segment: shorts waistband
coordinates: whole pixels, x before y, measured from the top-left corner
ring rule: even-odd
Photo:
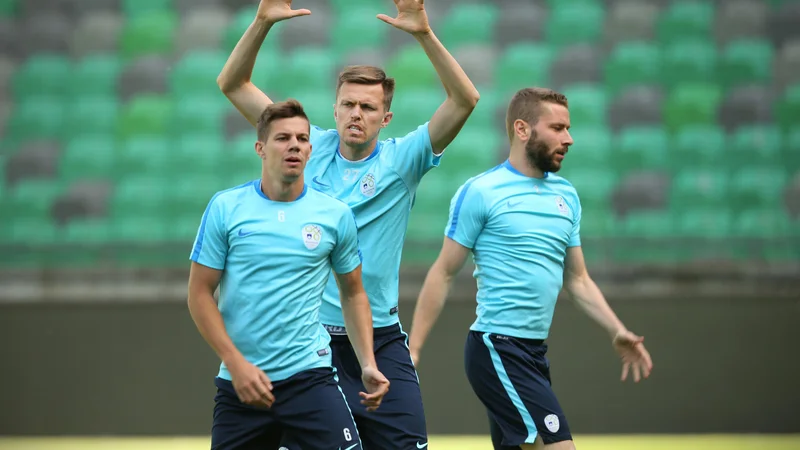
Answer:
[[[509,339],[513,339],[522,343],[526,345],[533,346],[542,346],[546,345],[546,341],[542,339],[536,339],[517,337],[499,333],[494,333],[486,332],[482,334],[486,334],[491,335],[500,340]]]
[[[373,337],[381,337],[389,335],[397,334],[401,333],[401,328],[399,323],[387,326],[375,328],[373,330]],[[345,326],[336,326],[322,324],[328,333],[332,336],[347,336],[347,332]]]

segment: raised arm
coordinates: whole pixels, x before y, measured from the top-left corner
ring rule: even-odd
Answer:
[[[275,23],[294,17],[311,14],[308,9],[291,10],[291,0],[261,0],[255,18],[235,47],[217,79],[217,83],[220,89],[235,107],[253,126],[257,125],[258,118],[266,107],[273,102],[269,97],[251,82],[252,72],[260,49],[269,31]]]
[[[652,359],[643,344],[643,338],[629,331],[619,319],[607,302],[599,288],[591,278],[586,267],[584,257],[580,246],[567,247],[565,267],[564,287],[566,291],[579,307],[606,330],[612,339],[613,346],[622,359],[623,363],[623,369],[621,378],[624,382],[630,369],[633,373],[634,382],[638,382],[642,375],[647,379],[652,369]]]
[[[470,250],[450,238],[445,237],[441,251],[437,259],[429,270],[419,295],[414,314],[409,340],[409,350],[416,365],[419,360],[419,355],[426,339],[439,316],[443,308],[454,278],[462,268],[469,254]]]
[[[424,0],[393,0],[399,13],[395,19],[381,13],[377,18],[412,35],[420,44],[429,58],[441,81],[446,92],[447,97],[431,118],[428,126],[433,152],[438,155],[453,141],[476,106],[480,98],[479,93],[459,64],[438,39],[430,28],[424,6]]]

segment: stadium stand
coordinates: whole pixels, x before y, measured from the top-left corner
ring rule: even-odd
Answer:
[[[566,159],[563,175],[572,181],[582,196],[584,240],[597,244],[586,257],[623,263],[674,262],[721,256],[743,259],[797,258],[800,229],[800,31],[800,3],[792,1],[607,0],[432,2],[430,16],[436,31],[480,87],[482,101],[438,168],[425,177],[413,210],[405,263],[431,262],[430,241],[440,241],[451,196],[466,179],[497,164],[507,155],[504,116],[510,94],[523,86],[540,85],[563,90],[570,99],[575,143]],[[239,0],[50,0],[0,0],[0,235],[6,244],[86,246],[75,262],[47,252],[3,260],[7,265],[67,265],[84,263],[181,265],[206,203],[214,191],[258,176],[258,160],[252,151],[253,131],[217,90],[215,79],[227,56],[254,15],[253,1]],[[395,118],[383,137],[403,136],[429,117],[444,96],[435,74],[420,47],[373,17],[384,10],[368,0],[304,1],[315,14],[277,26],[262,51],[271,57],[259,60],[254,80],[274,96],[300,98],[315,124],[333,128],[332,95],[336,72],[345,64],[380,64],[396,79]],[[793,246],[744,246],[749,251],[726,250],[723,240],[736,238],[777,242],[792,238]],[[158,244],[179,243],[177,256],[157,252]],[[113,244],[152,249],[136,253],[113,251]],[[623,245],[604,245],[622,237],[634,240]],[[357,34],[363,47],[354,49],[352,36]]]

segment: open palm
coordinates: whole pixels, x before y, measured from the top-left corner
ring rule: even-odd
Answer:
[[[305,9],[293,10],[291,6],[292,0],[261,0],[257,12],[257,16],[271,23],[276,23],[294,17],[311,14],[311,10]]]
[[[384,14],[379,14],[377,18],[401,30],[411,34],[425,33],[430,30],[427,15],[424,8],[424,0],[394,0],[398,12],[397,17],[392,18]]]
[[[636,335],[627,330],[616,335],[613,341],[614,349],[621,358],[623,365],[621,381],[625,381],[631,371],[634,381],[638,383],[643,377],[648,378],[652,370],[652,361],[650,356],[643,344],[644,338]]]

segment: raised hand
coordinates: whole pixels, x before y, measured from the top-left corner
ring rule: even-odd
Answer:
[[[624,331],[617,334],[613,340],[613,346],[615,350],[622,359],[623,365],[621,381],[625,381],[628,377],[628,373],[632,371],[634,382],[638,383],[642,377],[648,378],[652,369],[652,361],[650,356],[643,344],[644,338],[636,335],[629,331]]]
[[[398,12],[397,17],[392,18],[384,14],[377,15],[377,18],[401,30],[411,34],[418,34],[430,31],[427,14],[424,8],[424,0],[394,0]]]
[[[261,0],[258,7],[257,13],[257,17],[270,23],[275,23],[298,16],[308,15],[312,14],[310,10],[306,9],[293,10],[291,7],[291,0]]]
[[[359,395],[362,398],[361,403],[367,407],[367,411],[371,412],[376,410],[380,405],[383,398],[388,391],[390,383],[378,369],[373,367],[367,367],[362,370],[362,381],[367,392],[360,392]]]

